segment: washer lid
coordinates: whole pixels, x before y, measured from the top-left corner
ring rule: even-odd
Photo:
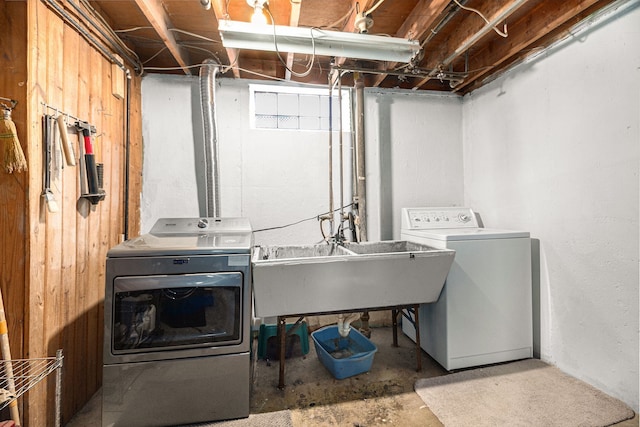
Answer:
[[[252,231],[249,221],[243,218],[164,218],[157,221],[150,233],[126,241],[110,249],[106,256],[110,257],[192,255],[240,254],[250,254],[253,243]]]
[[[403,240],[408,237],[419,239],[429,239],[445,241],[483,240],[490,239],[525,238],[530,238],[530,232],[498,229],[474,228],[451,228],[445,229],[401,230]]]

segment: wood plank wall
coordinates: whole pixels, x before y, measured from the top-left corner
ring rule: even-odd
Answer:
[[[12,358],[19,358],[24,356],[26,279],[27,275],[26,266],[26,236],[28,220],[26,215],[27,173],[8,174],[2,167],[0,173],[0,285],[5,307]],[[1,1],[0,9],[0,97],[10,98],[19,101],[12,113],[12,118],[16,125],[19,139],[26,156],[27,128],[27,87],[26,83],[27,67],[27,56],[26,3]],[[4,164],[4,147],[0,147],[1,164]]]
[[[29,172],[20,174],[9,174],[0,170],[0,260],[0,284],[5,300],[13,358],[31,358],[53,356],[60,347],[65,355],[62,393],[63,425],[81,408],[101,386],[105,264],[107,250],[122,240],[124,231],[125,135],[126,101],[111,95],[112,66],[108,61],[41,1],[0,1],[0,95],[20,101],[13,115],[28,162]],[[49,212],[41,196],[43,163],[42,116],[56,111],[44,108],[42,102],[89,122],[98,129],[93,138],[97,161],[104,163],[104,187],[107,199],[94,206],[80,198],[80,166],[66,166],[52,175],[51,186],[60,211]],[[131,164],[129,223],[129,237],[139,234],[139,199],[141,187],[141,120],[140,77],[133,76],[131,83]],[[20,399],[22,426],[54,426],[55,377],[51,376]],[[79,139],[71,126],[68,133],[77,156]]]

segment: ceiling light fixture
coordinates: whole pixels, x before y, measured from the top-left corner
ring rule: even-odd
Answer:
[[[253,14],[251,18],[251,24],[267,24],[267,19],[264,13],[265,3],[268,7],[268,0],[246,0],[247,2],[254,10]]]
[[[314,28],[281,26],[277,25],[269,26],[258,26],[243,22],[227,20],[220,20],[218,26],[224,47],[255,50],[288,52],[360,59],[398,62],[407,63],[414,59],[420,50],[419,41],[392,37],[332,31]]]

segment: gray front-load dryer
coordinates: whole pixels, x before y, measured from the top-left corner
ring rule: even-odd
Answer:
[[[125,242],[111,249],[107,254],[106,273],[103,366],[103,397],[102,426],[168,426],[247,417],[249,413],[250,371],[250,265],[252,233],[249,221],[241,218],[160,219],[149,233]]]

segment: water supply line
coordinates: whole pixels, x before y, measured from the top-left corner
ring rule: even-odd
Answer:
[[[343,225],[345,220],[344,209],[344,169],[343,150],[343,146],[342,109],[342,89],[341,82],[343,73],[340,73],[338,77],[338,97],[339,123],[338,127],[339,131],[339,166],[340,204],[340,220],[338,230],[339,236],[337,238],[344,242],[344,236]]]
[[[330,72],[328,77],[329,89],[329,135],[328,158],[329,180],[329,209],[328,218],[323,218],[329,220],[330,226],[329,236],[334,236],[334,204],[333,197],[334,199],[333,188],[333,134],[333,111],[332,93],[333,87],[332,80],[333,72]]]
[[[366,179],[365,156],[364,97],[364,79],[361,73],[354,73],[355,90],[356,96],[355,95],[356,141],[355,166],[356,172],[356,195],[354,200],[357,204],[357,219],[359,232],[357,241],[362,242],[367,241],[366,200]],[[369,327],[369,313],[366,309],[360,317],[361,323],[360,332],[367,337],[371,337],[371,331]]]
[[[206,59],[200,69],[199,77],[200,79],[200,90],[201,104],[204,132],[204,157],[206,178],[205,189],[206,216],[211,217],[220,217],[219,154],[218,144],[217,125],[215,115],[215,94],[216,76],[219,70],[219,64],[210,59]]]

